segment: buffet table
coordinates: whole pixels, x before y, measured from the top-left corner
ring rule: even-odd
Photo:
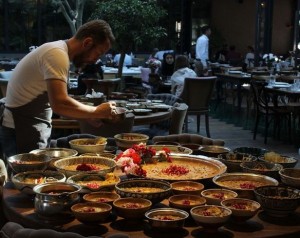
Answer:
[[[51,222],[41,218],[34,212],[34,200],[15,189],[13,183],[9,182],[5,185],[3,192],[3,212],[9,221],[17,222],[26,227],[38,229],[45,228],[49,228],[61,231],[66,231],[75,232],[86,236],[91,235],[101,236],[105,237],[109,235],[122,232],[128,234],[131,238],[152,237],[209,237],[252,237],[273,237],[277,236],[286,237],[297,237],[300,233],[300,208],[295,214],[283,218],[277,217],[269,217],[264,211],[260,211],[255,217],[244,223],[228,223],[213,233],[205,231],[190,218],[186,220],[184,228],[175,230],[161,231],[152,230],[146,220],[138,221],[131,221],[120,218],[112,213],[106,222],[93,225],[85,225],[79,222],[75,219],[59,219]],[[166,207],[169,201],[165,200],[163,202],[155,205],[155,207]]]

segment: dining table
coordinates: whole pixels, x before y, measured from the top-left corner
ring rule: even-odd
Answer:
[[[123,67],[122,74],[122,76],[128,76],[141,77],[141,67]],[[110,67],[103,67],[104,74],[104,78],[109,78],[116,77],[118,72],[118,68]]]
[[[72,217],[58,217],[51,219],[39,216],[35,211],[34,206],[34,197],[26,195],[15,188],[12,182],[7,182],[3,188],[2,213],[8,221],[19,223],[25,227],[37,229],[42,229],[42,228],[73,232],[87,236],[95,235],[104,237],[118,233],[124,233],[128,235],[132,238],[150,237],[157,238],[163,238],[167,237],[178,238],[209,237],[239,238],[252,237],[250,238],[285,237],[299,237],[300,231],[300,209],[298,209],[292,214],[286,217],[272,217],[265,213],[262,209],[252,218],[245,222],[237,223],[232,221],[219,228],[211,230],[207,230],[198,224],[190,217],[185,222],[182,228],[163,230],[151,228],[146,219],[130,220],[119,217],[113,211],[106,221],[95,224],[84,224]],[[159,208],[168,207],[168,198],[154,205],[152,208]]]
[[[241,110],[242,96],[242,86],[245,84],[249,84],[251,79],[251,74],[245,73],[241,71],[233,71],[227,70],[226,72],[216,73],[215,74],[220,82],[223,83],[229,83],[235,85],[236,85],[237,95],[237,106],[239,112]],[[222,100],[220,98],[220,92],[216,92],[218,93],[218,100]]]

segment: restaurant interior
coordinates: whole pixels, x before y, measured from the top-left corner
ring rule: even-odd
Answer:
[[[52,127],[49,146],[6,157],[3,147],[0,143],[0,237],[10,238],[37,237],[102,237],[106,238],[175,237],[220,237],[224,238],[255,237],[297,237],[300,233],[300,114],[300,0],[163,0],[59,1],[36,0],[18,1],[3,0],[0,6],[1,43],[0,51],[0,104],[6,98],[9,83],[15,68],[25,55],[47,42],[70,38],[76,31],[77,21],[84,23],[102,16],[106,21],[106,16],[100,8],[114,14],[127,4],[111,23],[117,42],[93,64],[80,71],[71,63],[67,85],[68,96],[86,105],[95,107],[106,102],[115,102],[117,115],[109,119],[102,119],[100,127],[81,119],[70,118],[54,113],[52,117]],[[197,43],[204,25],[210,27],[208,58],[204,64],[197,56]],[[186,67],[194,73],[183,77],[181,84],[176,81],[176,62],[181,57],[187,61]],[[144,8],[156,6],[157,20],[151,11],[136,19],[136,6]],[[145,35],[141,26],[163,31],[158,31],[151,36]],[[127,35],[120,29],[118,24],[123,24]],[[155,23],[145,20],[151,17]],[[168,63],[167,57],[172,58],[172,62]],[[134,22],[135,29],[129,29]],[[20,25],[13,24],[15,19]]]

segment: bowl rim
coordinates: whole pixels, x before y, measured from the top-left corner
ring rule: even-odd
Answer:
[[[117,199],[113,201],[113,206],[117,208],[132,210],[133,209],[135,210],[136,208],[125,208],[118,205],[118,203],[122,202],[123,201],[130,200],[134,200],[136,204],[137,203],[146,203],[146,205],[140,208],[137,209],[144,209],[152,206],[153,203],[148,199],[144,198],[125,197],[121,198]]]
[[[73,152],[73,155],[68,155],[65,157],[70,156],[76,156],[78,153],[78,151],[71,148],[55,147],[49,147],[51,148],[35,149],[30,151],[29,153],[36,154],[47,154],[42,152],[55,151],[64,151]],[[52,155],[51,157],[53,157]],[[56,158],[55,156],[54,158]],[[57,158],[59,158],[58,156]]]
[[[36,157],[37,160],[33,160],[38,163],[30,164],[26,164],[28,167],[28,165],[41,164],[47,163],[51,161],[53,159],[48,155],[44,154],[40,154],[24,153],[19,153],[21,154],[16,154],[8,157],[7,160],[8,163],[12,165],[13,164],[15,163],[13,162],[20,161],[22,157],[23,156],[27,156],[27,155],[31,156]],[[38,160],[39,155],[40,156],[43,156],[43,160]],[[21,165],[23,164],[19,164],[17,165]],[[20,157],[19,159],[17,158]],[[28,160],[30,161],[29,158]]]
[[[114,135],[114,139],[117,140],[124,142],[138,142],[142,140],[148,140],[149,138],[149,136],[145,134],[139,133],[121,133]],[[143,138],[136,139],[132,140],[128,140],[120,138],[121,137],[124,135],[129,135],[143,137]]]
[[[173,195],[168,198],[168,202],[170,203],[171,202],[175,204],[179,204],[178,203],[177,203],[173,201],[170,200],[180,197],[189,197],[197,199],[197,201],[201,200],[201,203],[204,204],[206,203],[206,198],[202,197],[204,196],[193,194],[176,194],[174,195]],[[194,206],[192,205],[186,205],[189,206]],[[180,205],[184,205],[182,204],[180,204]]]
[[[297,181],[300,181],[300,178],[296,177],[293,177],[288,175],[284,173],[285,171],[298,170],[300,174],[300,168],[284,168],[279,171],[279,175],[285,178]]]
[[[208,197],[205,193],[208,192],[220,190],[218,191],[225,191],[225,192],[233,194],[235,197],[236,198],[238,197],[238,193],[230,189],[224,188],[208,188],[210,189],[206,189],[202,191],[201,192],[201,196],[205,197],[205,198],[207,197],[211,199],[215,199],[220,200],[222,199]]]
[[[70,209],[73,213],[82,214],[98,214],[105,213],[112,210],[112,206],[111,205],[107,203],[87,202],[78,202],[80,203],[73,204]],[[107,207],[107,210],[94,212],[84,213],[86,212],[79,212],[75,210],[76,207],[80,207],[82,206],[90,206],[103,207]]]
[[[258,196],[264,199],[267,199],[279,201],[290,200],[288,201],[295,200],[300,200],[300,189],[295,188],[291,187],[289,187],[282,185],[277,186],[271,185],[267,185],[269,186],[264,186],[255,188],[254,190],[255,196]],[[284,199],[280,198],[273,197],[263,194],[258,190],[262,189],[266,189],[266,188],[283,189],[287,190],[296,191],[298,192],[298,196],[295,198],[284,197]]]
[[[69,144],[69,145],[82,147],[86,146],[90,147],[103,146],[107,144],[107,138],[106,137],[98,136],[94,138],[81,138],[73,139],[68,142]],[[95,141],[98,138],[105,138],[106,140],[104,143],[98,144],[84,145],[76,144],[73,142],[85,140],[91,141]]]
[[[146,212],[145,213],[145,217],[150,220],[164,222],[176,222],[178,221],[187,219],[189,217],[189,213],[181,209],[175,208],[170,208],[164,207],[166,208],[154,208]],[[179,213],[183,215],[184,216],[179,219],[175,220],[162,220],[154,219],[151,217],[148,216],[152,214],[152,213],[159,212],[165,212],[170,211]]]
[[[219,205],[211,205],[205,204],[207,205],[194,206],[196,207],[191,208],[190,212],[192,216],[193,215],[201,217],[205,217],[210,218],[210,217],[214,217],[216,216],[205,216],[198,214],[194,213],[194,210],[201,208],[201,209],[205,207],[217,207],[225,210],[229,213],[225,216],[222,217],[228,217],[232,215],[232,211],[227,207]],[[218,218],[223,218],[221,217],[216,217]]]
[[[203,183],[195,181],[185,180],[181,180],[183,181],[175,181],[171,183],[170,183],[172,190],[181,191],[185,191],[183,190],[177,189],[176,187],[173,187],[175,183],[175,186],[178,184],[183,183],[183,184],[186,183],[190,183],[197,186],[200,186],[200,188],[196,187],[198,188],[195,190],[191,190],[194,191],[203,190],[205,186],[204,185]]]
[[[87,199],[87,198],[94,195],[95,196],[97,196],[99,194],[103,194],[112,195],[116,197],[117,198],[113,198],[112,201],[116,200],[117,199],[121,198],[120,195],[114,192],[104,191],[96,191],[98,192],[94,192],[88,193],[83,195],[82,199],[86,202],[93,202],[88,200]],[[100,203],[102,203],[101,201]]]
[[[12,176],[12,182],[26,185],[28,186],[33,185],[37,185],[39,184],[25,183],[22,181],[17,180],[18,177],[21,176],[28,174],[28,175],[33,174],[38,174],[51,173],[55,173],[60,176],[62,176],[61,180],[62,179],[65,179],[66,181],[66,177],[65,174],[59,171],[53,170],[36,170],[32,171],[27,171],[18,173]]]
[[[254,161],[245,161],[241,162],[240,167],[243,169],[254,171],[258,171],[255,169],[247,167],[246,163],[247,164],[250,164],[254,162],[255,163],[263,163],[261,164],[265,163],[271,165],[276,168],[276,167],[279,169],[273,170],[275,169],[270,169],[262,171],[260,172],[278,172],[283,169],[283,165],[282,165],[278,163],[273,163],[268,161],[262,160],[258,160]]]
[[[235,201],[239,200],[240,201],[244,201],[249,202],[256,205],[255,207],[255,211],[256,211],[261,208],[261,204],[258,202],[254,200],[245,198],[235,197],[236,198],[232,198],[226,199],[222,201],[221,200],[221,205],[227,207],[229,206],[225,205],[226,202]],[[237,211],[253,211],[251,210],[246,210],[233,208],[229,208],[232,210]]]

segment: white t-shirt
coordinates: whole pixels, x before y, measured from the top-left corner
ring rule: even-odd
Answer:
[[[132,57],[127,54],[126,53],[123,65],[125,66],[129,66],[132,65]],[[116,54],[114,58],[114,60],[113,60],[116,65],[119,65],[120,57],[121,55],[120,54]]]
[[[16,66],[8,83],[5,106],[15,108],[27,104],[40,95],[47,91],[47,86],[46,79],[59,79],[67,83],[68,75],[70,64],[67,44],[63,40],[47,43],[46,43],[36,49],[25,56]],[[14,123],[12,115],[10,111],[6,109],[4,112],[4,116],[2,125],[7,127],[14,128]]]
[[[204,67],[207,67],[207,61],[209,58],[209,38],[204,34],[197,39],[196,46],[196,59],[200,59]]]
[[[171,92],[175,94],[176,96],[180,97],[182,93],[184,86],[184,82],[185,78],[190,77],[197,77],[196,73],[191,69],[187,67],[179,69],[176,71],[175,71],[171,77],[171,84],[172,82],[171,88]]]

